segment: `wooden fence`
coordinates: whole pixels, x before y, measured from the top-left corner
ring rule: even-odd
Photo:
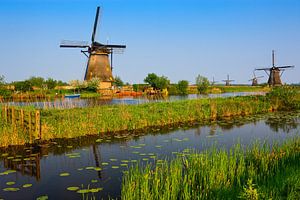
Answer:
[[[5,123],[12,126],[14,132],[17,132],[17,130],[21,130],[29,134],[30,142],[31,143],[36,139],[41,139],[41,122],[40,111],[38,110],[25,110],[21,108],[17,108],[8,106],[2,106],[1,116],[4,123]]]

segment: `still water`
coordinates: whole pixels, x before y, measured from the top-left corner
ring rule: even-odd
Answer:
[[[208,98],[227,97],[241,96],[256,95],[265,95],[265,92],[231,92],[233,93],[210,94],[206,95],[194,94],[185,95],[185,96],[172,95],[164,97],[160,96],[146,96],[134,97],[112,98],[107,99],[99,98],[74,98],[56,99],[49,101],[48,100],[42,101],[34,101],[8,102],[3,102],[2,104],[14,106],[33,106],[37,108],[64,108],[87,107],[91,107],[103,105],[124,104],[139,104],[153,102],[172,101],[190,99]]]
[[[175,156],[177,152],[187,151],[187,149],[193,149],[200,151],[209,148],[214,144],[218,147],[227,149],[238,142],[245,146],[251,144],[255,141],[280,142],[299,135],[300,119],[300,112],[297,113],[282,113],[253,116],[246,118],[237,118],[225,121],[221,121],[208,125],[195,124],[191,126],[184,126],[176,128],[170,128],[158,129],[137,134],[130,133],[117,136],[110,136],[105,138],[99,139],[99,137],[85,137],[74,139],[52,141],[47,144],[36,146],[28,146],[12,147],[4,149],[0,149],[0,199],[35,199],[42,196],[48,196],[49,199],[83,199],[83,195],[74,191],[69,191],[70,187],[79,187],[80,189],[95,188],[95,193],[84,194],[90,199],[93,195],[96,199],[120,198],[122,175],[129,167],[137,162],[144,163],[151,162],[155,162],[160,159],[169,159]],[[16,192],[4,190],[18,190]]]

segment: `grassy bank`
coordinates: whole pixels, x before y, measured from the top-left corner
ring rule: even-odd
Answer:
[[[122,192],[122,199],[169,199],[248,199],[300,199],[300,138],[287,142],[281,146],[275,146],[271,147],[267,145],[262,147],[258,144],[244,151],[240,144],[232,148],[229,152],[225,150],[215,148],[202,152],[193,152],[185,151],[176,158],[170,161],[157,160],[155,164],[148,164],[144,166],[137,165],[131,168],[127,174],[123,177]]]
[[[106,134],[123,131],[143,130],[146,128],[174,125],[181,123],[198,122],[208,122],[212,120],[224,119],[230,117],[265,113],[276,110],[284,110],[299,109],[299,105],[300,99],[297,99],[297,94],[288,90],[275,91],[266,96],[251,96],[228,98],[204,99],[189,100],[170,102],[164,102],[135,105],[111,105],[88,108],[60,109],[49,109],[41,110],[41,131],[42,139],[46,140],[54,138],[69,138],[83,136],[93,134]],[[2,146],[13,144],[22,144],[29,142],[28,137],[24,137],[24,130],[19,128],[12,128],[10,124],[5,124],[1,119],[0,140]]]

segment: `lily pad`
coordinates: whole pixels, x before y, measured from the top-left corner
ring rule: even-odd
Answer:
[[[113,162],[117,161],[117,159],[111,158],[113,159],[108,159]]]
[[[6,182],[6,185],[14,185],[16,183],[12,181],[10,182]]]
[[[3,191],[11,192],[15,192],[21,190],[18,188],[4,188]]]
[[[97,180],[91,180],[92,183],[97,183],[99,181]]]
[[[82,190],[78,190],[77,193],[82,194],[84,194],[89,193],[89,189],[80,189]]]
[[[88,170],[93,170],[95,168],[91,166],[84,168]]]
[[[125,167],[129,166],[128,165],[127,163],[123,163],[121,164],[120,165],[120,166]]]
[[[94,189],[90,189],[89,192],[94,193],[96,193],[104,189],[102,188],[92,188]]]
[[[1,173],[0,172],[0,176],[3,175],[7,175],[11,173],[15,173],[17,171],[15,170],[8,170],[6,171],[5,171]]]
[[[120,167],[118,166],[112,166],[112,169],[118,169]]]
[[[81,171],[83,170],[83,168],[79,168],[76,170]]]
[[[10,154],[7,153],[4,153],[0,156],[5,157],[6,157]]]
[[[110,164],[106,162],[102,162],[103,167],[104,166],[108,165]]]
[[[103,141],[103,139],[97,139],[96,142],[99,143]]]
[[[28,188],[32,186],[32,184],[25,184],[21,187],[26,188]]]
[[[60,173],[60,176],[63,177],[70,176],[70,174],[65,172],[66,173]]]
[[[67,190],[71,191],[75,191],[79,190],[79,187],[68,187]]]
[[[36,199],[37,200],[48,200],[48,196],[46,195],[42,196],[41,196]]]
[[[94,170],[96,171],[100,171],[103,170],[99,167],[95,167]]]

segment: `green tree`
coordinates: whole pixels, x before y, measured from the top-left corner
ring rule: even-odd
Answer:
[[[198,75],[196,78],[196,83],[198,92],[201,94],[205,94],[207,93],[209,84],[210,84],[208,78],[204,77],[205,76]]]
[[[114,81],[114,85],[118,87],[122,87],[124,84],[124,83],[119,76],[115,76]]]
[[[188,86],[188,81],[186,80],[181,80],[179,81],[178,82],[177,87],[179,94],[184,95],[188,94],[188,90],[187,92]]]
[[[144,82],[150,84],[154,89],[158,89],[161,90],[165,89],[169,86],[170,82],[167,77],[163,76],[160,77],[158,76],[154,73],[151,73],[147,75],[147,76],[144,80]]]
[[[28,79],[26,80],[32,85],[30,86],[34,86],[37,87],[42,88],[42,87],[45,82],[44,78],[40,77],[35,77],[33,76]]]
[[[47,85],[47,89],[54,89],[57,85],[57,81],[51,78],[48,78],[45,82],[46,87]]]
[[[30,81],[26,80],[25,81],[21,81],[13,82],[13,84],[15,88],[16,91],[26,92],[28,91],[32,91],[32,86]]]

